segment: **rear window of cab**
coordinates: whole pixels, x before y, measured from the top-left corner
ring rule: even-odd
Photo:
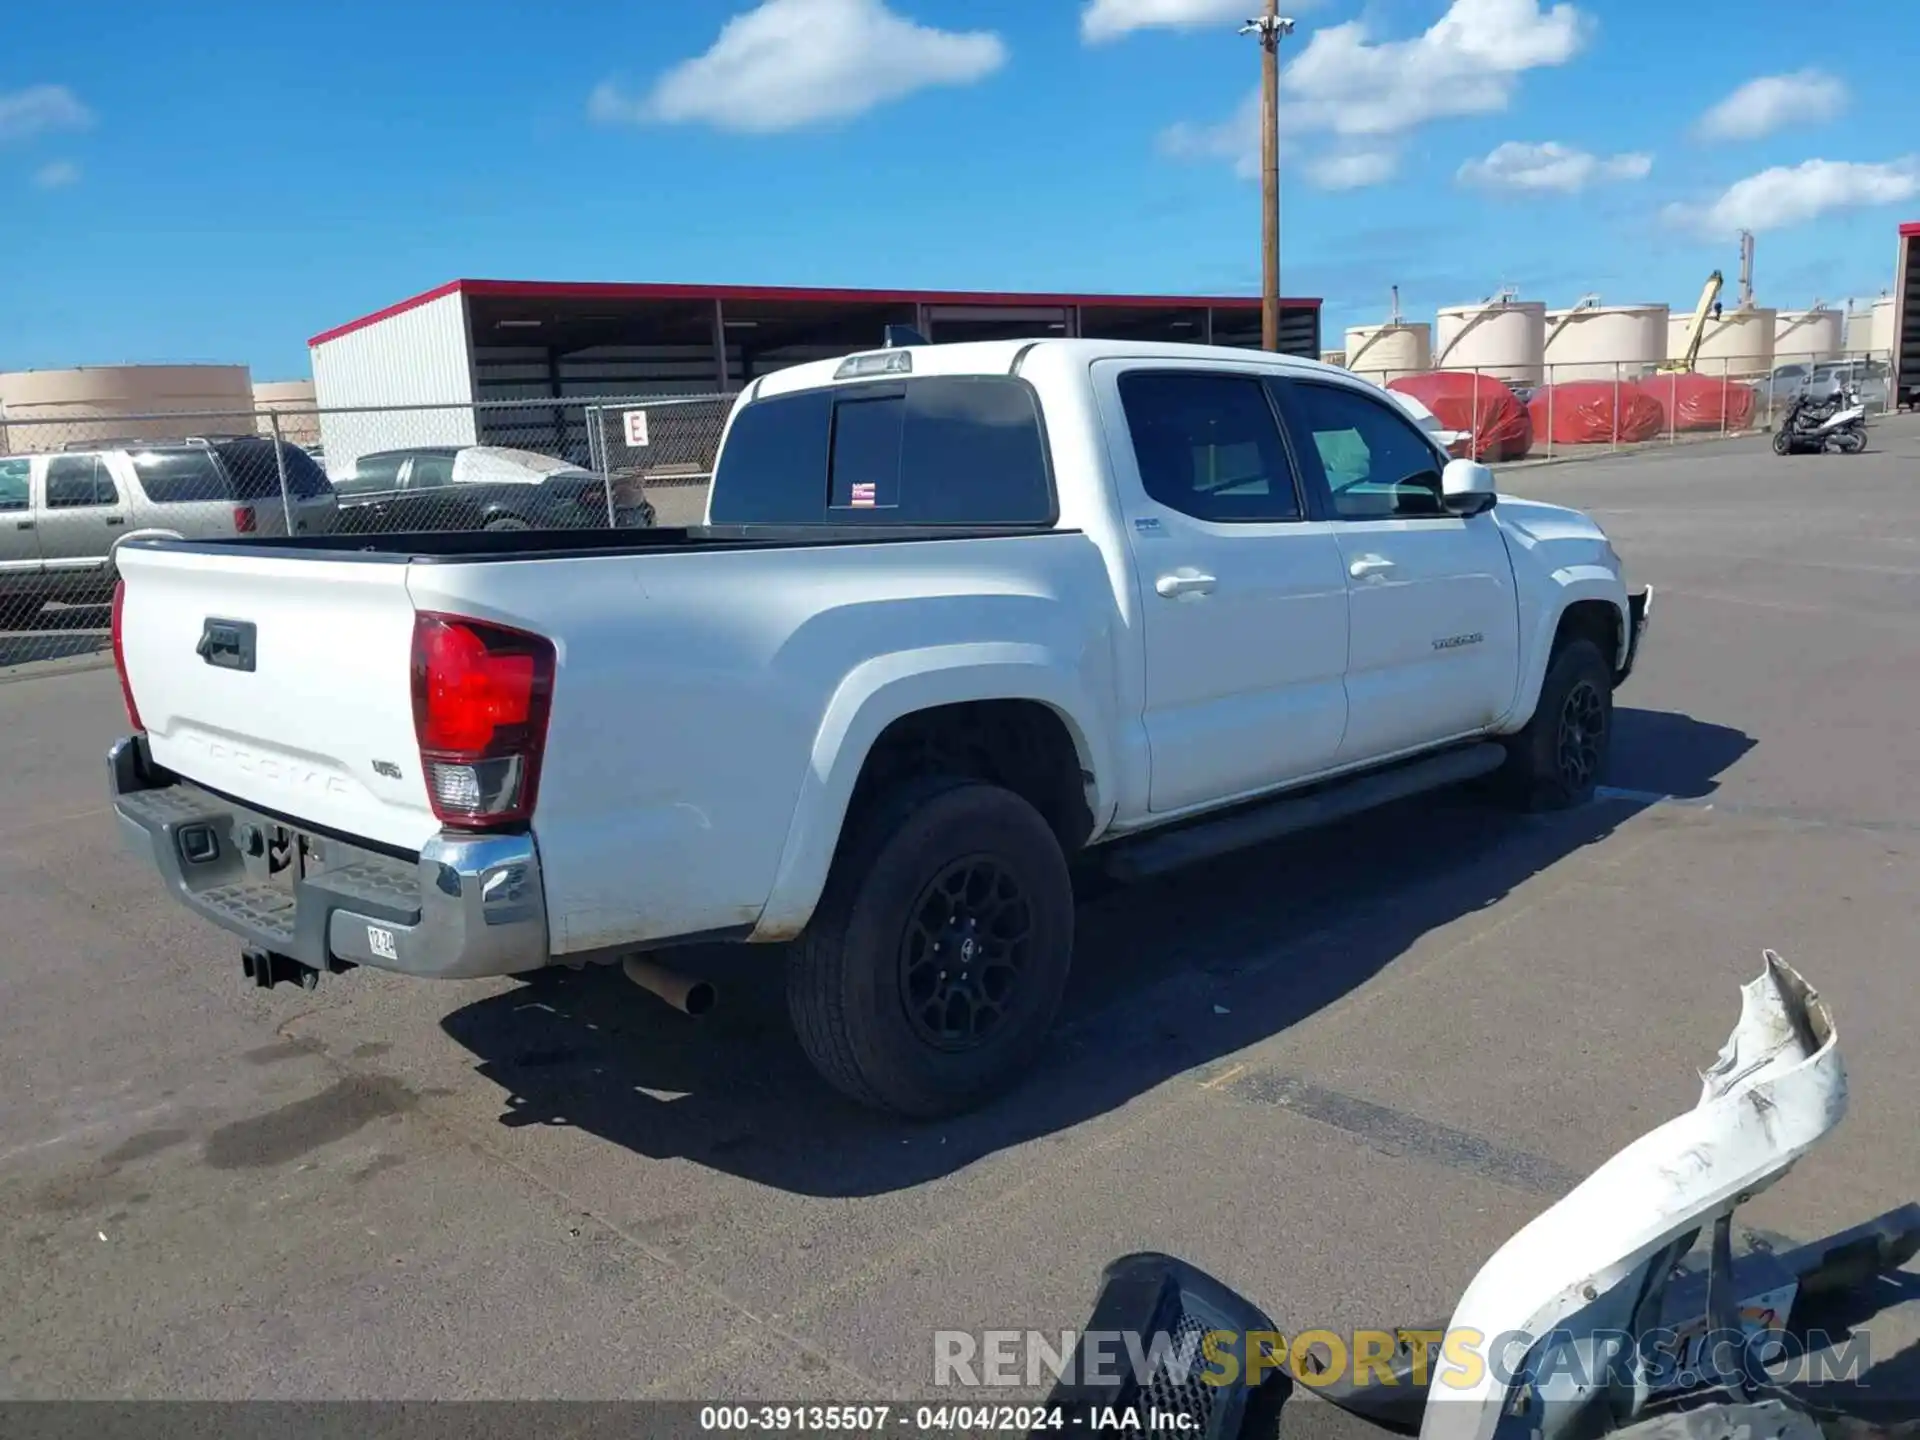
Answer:
[[[1057,507],[1038,399],[1028,382],[1009,376],[928,376],[839,385],[752,400],[736,414],[717,463],[709,515],[714,524],[963,526],[1050,525],[1057,517]]]

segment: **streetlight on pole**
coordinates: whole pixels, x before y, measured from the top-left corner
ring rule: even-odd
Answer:
[[[1263,281],[1262,348],[1270,352],[1279,350],[1280,309],[1279,258],[1278,100],[1278,53],[1280,40],[1295,29],[1295,20],[1278,15],[1278,0],[1267,0],[1265,15],[1249,20],[1239,33],[1257,35],[1262,49],[1262,160]]]

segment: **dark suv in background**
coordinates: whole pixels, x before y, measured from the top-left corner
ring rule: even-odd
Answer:
[[[539,453],[501,446],[419,446],[361,454],[334,482],[338,500],[337,529],[353,533],[462,530],[563,529],[651,526],[655,520],[651,503],[622,482]]]

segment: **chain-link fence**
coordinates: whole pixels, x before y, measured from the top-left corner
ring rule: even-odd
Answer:
[[[132,534],[273,539],[291,534],[675,526],[699,523],[731,395],[546,397],[448,405],[42,418],[0,417],[0,667],[105,649],[115,547]],[[1623,450],[1754,432],[1777,426],[1797,398],[1855,388],[1871,417],[1891,408],[1890,368],[1886,354],[1780,356],[1756,374],[1732,361],[1708,360],[1685,374],[1611,362],[1413,372],[1359,372],[1425,405],[1458,453],[1497,462]]]
[[[129,536],[159,534],[191,539],[421,531],[633,528],[699,524],[730,396],[517,400],[464,405],[33,418],[8,415],[0,424],[0,668],[106,649],[116,546]]]
[[[1773,430],[1800,398],[1824,402],[1856,393],[1870,419],[1894,408],[1889,357],[1886,352],[1827,354],[1777,354],[1763,369],[1737,359],[1703,359],[1691,370],[1664,370],[1654,365],[1602,361],[1416,370],[1362,368],[1357,373],[1423,405],[1450,436],[1453,453],[1496,463],[1685,443]]]

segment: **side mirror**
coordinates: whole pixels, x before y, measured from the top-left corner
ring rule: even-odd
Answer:
[[[1447,464],[1442,474],[1442,502],[1448,513],[1463,516],[1477,515],[1493,507],[1497,500],[1497,488],[1493,472],[1485,465],[1472,460],[1454,459]]]

